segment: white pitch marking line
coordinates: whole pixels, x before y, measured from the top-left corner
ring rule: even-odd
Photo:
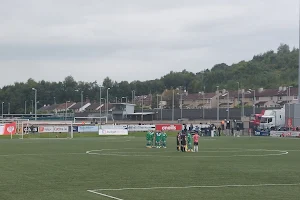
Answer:
[[[140,188],[128,188],[110,189],[102,189],[88,190],[89,192],[94,191],[92,192],[101,191],[115,191],[134,190],[149,190],[168,189],[181,189],[200,188],[218,188],[237,187],[260,187],[265,186],[263,187],[281,186],[300,186],[300,183],[295,183],[293,184],[262,184],[244,185],[215,185],[208,186],[210,185],[194,186],[186,186],[178,187],[180,186],[168,187],[158,187]]]
[[[87,153],[63,153],[53,154],[49,154],[45,153],[47,154],[3,154],[1,155],[0,153],[0,157],[4,157],[17,156],[52,156],[67,155],[82,155]]]
[[[122,199],[112,196],[102,193],[94,191],[95,190],[86,190],[89,192],[99,195],[112,199],[119,200],[125,200],[123,199]]]
[[[288,153],[287,151],[275,150],[253,149],[245,149],[245,151],[278,151],[278,153],[269,154],[257,155],[248,155],[250,154],[242,155],[238,155],[220,156],[184,156],[182,157],[189,158],[193,158],[200,157],[204,158],[221,157],[261,157],[272,156],[276,156],[287,155]],[[152,156],[159,157],[164,157],[168,158],[175,157],[177,156],[161,156],[152,154],[128,154],[119,154],[118,152],[112,153],[100,153],[105,150],[90,150],[92,151],[87,151],[86,153],[91,155],[110,156],[130,157],[154,157]],[[139,152],[131,152],[134,153],[141,153]],[[114,149],[112,150],[116,150],[118,149]]]

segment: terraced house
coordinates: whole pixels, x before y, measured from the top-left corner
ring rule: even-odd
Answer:
[[[230,107],[228,108],[241,107],[243,102],[245,107],[281,107],[286,104],[291,103],[296,103],[298,100],[298,88],[288,87],[280,87],[277,89],[267,89],[261,88],[254,90],[249,89],[247,90],[231,91],[223,90],[217,91],[214,93],[206,93],[208,94],[203,93],[191,94],[186,93],[183,97],[183,108],[190,109],[213,108],[217,108],[218,104],[220,108],[225,108]]]

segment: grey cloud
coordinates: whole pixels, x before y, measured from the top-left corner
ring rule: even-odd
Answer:
[[[151,1],[129,0],[125,1],[113,0],[63,0],[59,1],[47,0],[29,0],[25,1],[9,0],[0,0],[0,63],[1,69],[5,67],[8,73],[21,72],[13,77],[17,80],[25,80],[31,77],[36,79],[59,80],[68,75],[73,75],[76,79],[89,81],[100,80],[108,76],[118,81],[123,80],[150,79],[157,78],[167,73],[171,70],[179,71],[186,69],[195,72],[211,67],[217,63],[224,62],[229,64],[243,60],[251,59],[253,55],[271,49],[276,49],[281,42],[298,47],[298,0],[285,1],[279,0],[254,0],[250,1],[232,0],[191,0],[187,1],[177,0]],[[4,78],[0,80],[0,85],[13,83],[14,80]],[[33,71],[38,73],[29,73]]]

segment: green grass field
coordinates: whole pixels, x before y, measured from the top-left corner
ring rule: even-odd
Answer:
[[[246,137],[234,138],[230,137],[210,138],[201,137],[198,153],[182,153],[176,151],[175,137],[168,137],[168,149],[146,149],[144,133],[136,133],[126,137],[85,137],[81,134],[75,135],[75,139],[26,139],[0,140],[0,161],[1,165],[0,178],[1,182],[0,199],[7,200],[110,200],[162,200],[193,199],[213,200],[217,199],[228,200],[242,199],[247,200],[299,200],[300,194],[300,139],[273,138],[261,137]]]

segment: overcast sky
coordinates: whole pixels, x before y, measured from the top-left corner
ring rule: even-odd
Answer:
[[[298,47],[298,31],[299,9],[298,0],[178,0],[54,0],[0,0],[0,61],[1,71],[0,86],[11,84],[15,82],[26,81],[29,77],[38,80],[59,81],[71,74],[76,80],[89,81],[102,81],[107,76],[117,81],[145,80],[159,78],[171,71],[181,71],[185,69],[193,72],[197,72],[223,62],[230,64],[251,59],[254,55],[271,49],[276,50],[280,43],[285,43],[293,47]]]

